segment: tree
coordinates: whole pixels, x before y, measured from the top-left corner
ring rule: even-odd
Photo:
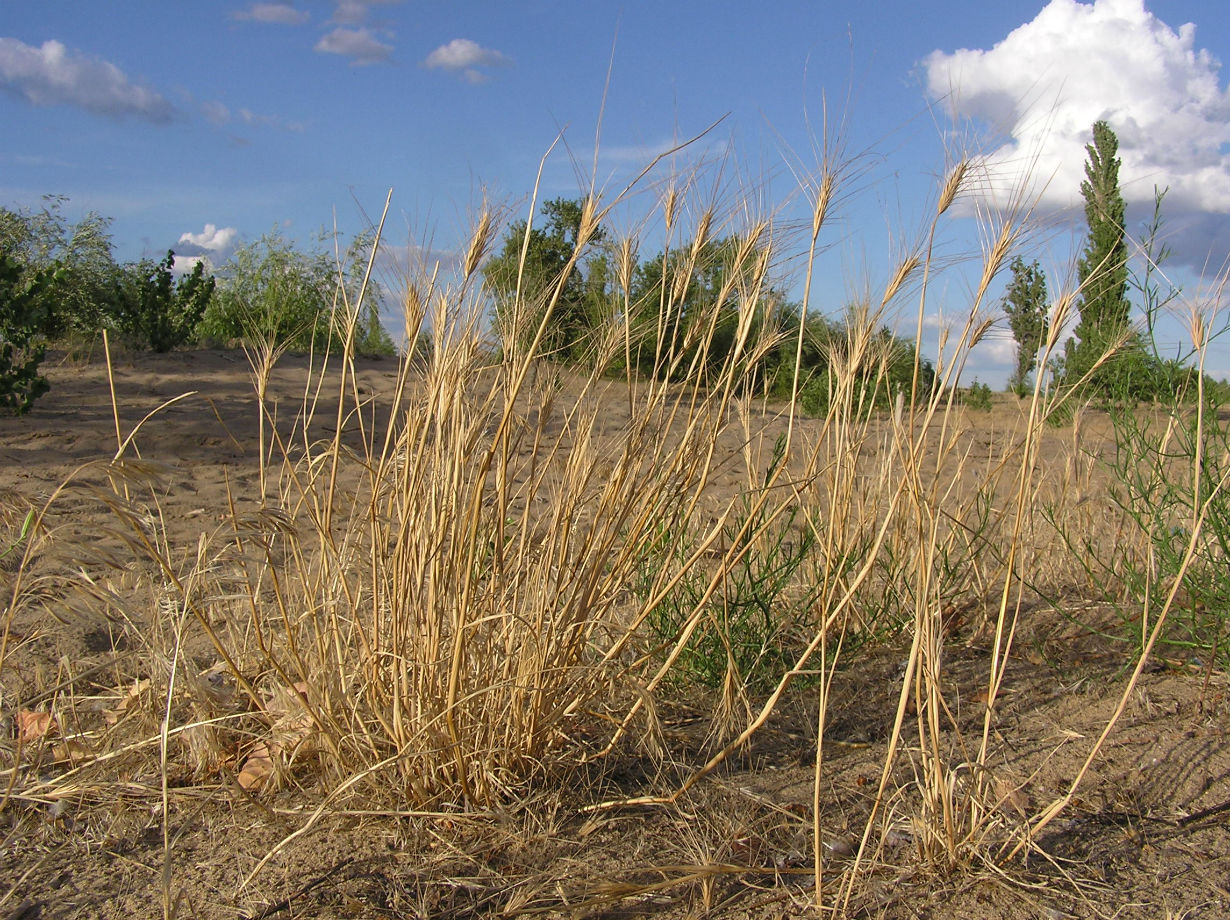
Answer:
[[[0,208],[0,251],[24,270],[45,273],[45,282],[53,286],[43,331],[50,338],[55,339],[70,334],[93,335],[100,329],[115,326],[115,283],[119,269],[113,258],[109,219],[91,211],[75,224],[70,224],[61,212],[67,199],[63,196],[47,195],[41,210],[35,213]]]
[[[539,347],[539,354],[569,363],[581,362],[592,347],[591,334],[601,321],[595,313],[601,311],[606,288],[607,262],[597,260],[599,252],[590,249],[605,240],[601,227],[592,231],[572,268],[568,269],[580,240],[583,202],[559,197],[542,204],[543,227],[531,227],[523,220],[512,223],[505,235],[501,249],[484,268],[486,286],[494,299],[495,325],[506,347],[514,343],[524,349],[533,339],[545,313],[554,298],[550,321]]]
[[[1073,339],[1066,345],[1063,369],[1065,379],[1074,382],[1090,370],[1104,354],[1127,336],[1130,317],[1130,303],[1126,297],[1128,273],[1125,227],[1125,203],[1119,188],[1118,138],[1105,121],[1097,121],[1093,127],[1093,142],[1087,146],[1086,178],[1081,185],[1088,231],[1084,251],[1077,268],[1082,295],[1078,307],[1080,318]],[[1104,396],[1114,396],[1115,371],[1112,360],[1096,371],[1091,383]]]
[[[125,266],[121,271],[117,289],[117,316],[121,331],[135,344],[162,353],[183,345],[192,339],[215,290],[215,278],[206,275],[204,261],[197,261],[192,271],[176,284],[173,278],[174,252],[170,250],[159,264],[146,259]]]
[[[704,363],[697,369],[703,374],[722,366],[735,345],[741,300],[747,297],[759,312],[753,335],[770,334],[781,317],[774,315],[780,300],[763,282],[758,291],[747,290],[755,272],[755,253],[742,246],[734,236],[705,240],[701,245],[660,254],[638,265],[633,281],[631,322],[636,352],[635,364],[642,373],[658,377],[681,378],[692,372],[696,353],[703,350]],[[744,264],[738,264],[741,252]]]
[[[1009,386],[1019,395],[1026,395],[1028,378],[1037,365],[1038,352],[1047,336],[1049,328],[1049,313],[1048,294],[1045,276],[1038,262],[1027,265],[1019,255],[1011,264],[1012,279],[1001,302],[1003,310],[1007,314],[1012,332],[1017,345],[1017,364]]]

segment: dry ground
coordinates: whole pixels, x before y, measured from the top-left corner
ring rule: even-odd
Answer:
[[[708,916],[730,918],[807,915],[811,900],[810,817],[815,747],[815,712],[801,689],[743,752],[670,806],[586,808],[628,796],[669,793],[702,759],[710,700],[700,697],[659,712],[670,756],[658,757],[630,748],[588,772],[555,778],[506,811],[438,815],[326,813],[308,827],[321,798],[312,788],[251,795],[233,781],[238,764],[225,764],[211,777],[172,776],[164,829],[156,754],[140,769],[117,769],[112,787],[7,799],[0,814],[0,918],[157,916],[168,886],[183,917]],[[848,905],[850,915],[876,917],[1223,917],[1230,908],[1230,752],[1226,675],[1194,661],[1169,661],[1147,669],[1112,737],[1070,807],[1039,836],[1027,858],[972,864],[942,874],[919,863],[909,819],[911,756],[902,757],[881,841]],[[114,369],[124,432],[168,399],[196,390],[146,423],[137,439],[141,458],[159,466],[165,478],[164,511],[171,540],[187,547],[223,521],[228,492],[240,503],[256,497],[256,412],[247,363],[241,353],[203,352],[121,358]],[[1004,791],[999,822],[1006,830],[1062,794],[1118,702],[1129,661],[1122,650],[1086,628],[1100,617],[1096,608],[1079,611],[1084,626],[1040,606],[1028,613],[1007,676],[995,740],[995,780]],[[141,648],[133,623],[116,623],[97,611],[56,605],[49,593],[46,613],[11,622],[8,660],[0,677],[0,779],[11,782],[20,709],[116,706]],[[52,390],[25,419],[0,418],[0,485],[13,509],[39,502],[69,476],[101,484],[101,472],[83,466],[113,455],[117,439],[104,363],[48,361]],[[828,715],[822,784],[826,888],[850,868],[849,852],[869,810],[897,697],[903,651],[900,640],[850,657]],[[948,666],[954,719],[973,739],[981,726],[986,636],[957,632]],[[988,452],[1017,409],[1006,403],[993,413],[968,415],[970,445]],[[275,377],[275,393],[291,415],[306,386],[304,361],[289,357]],[[88,542],[109,526],[95,505],[68,503],[61,521]],[[33,740],[20,769],[53,777],[67,770],[48,737]],[[391,386],[396,367],[375,361],[360,367],[361,387],[379,395]],[[1072,434],[1057,428],[1045,449],[1059,456]],[[246,883],[260,860],[305,825]],[[738,488],[738,474],[719,476],[717,488]],[[610,425],[628,411],[612,401]],[[14,575],[8,563],[0,582],[9,586]]]

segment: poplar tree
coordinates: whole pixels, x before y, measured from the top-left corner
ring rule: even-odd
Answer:
[[[1115,134],[1105,121],[1097,121],[1093,127],[1093,142],[1087,146],[1086,178],[1081,185],[1088,230],[1084,251],[1077,268],[1081,297],[1078,305],[1079,319],[1074,338],[1065,348],[1064,375],[1069,381],[1076,381],[1093,366],[1105,351],[1123,338],[1130,320],[1130,304],[1126,296],[1128,279],[1127,248],[1125,233],[1125,203],[1119,188],[1118,140]],[[1096,373],[1093,380],[1095,388],[1105,391],[1113,375],[1108,362]]]

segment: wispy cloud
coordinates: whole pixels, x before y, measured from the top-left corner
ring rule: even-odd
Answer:
[[[102,59],[71,50],[57,40],[48,40],[37,48],[12,38],[0,37],[0,87],[36,105],[66,105],[82,109],[104,117],[121,119],[131,117],[154,123],[168,123],[176,116],[176,109],[167,99],[153,89],[132,81],[115,65]]]
[[[227,124],[231,118],[231,114],[228,107],[224,104],[218,101],[208,101],[201,104],[201,111],[207,121],[217,126],[221,126]]]
[[[336,0],[334,12],[331,18],[334,23],[350,25],[358,25],[367,22],[372,7],[380,5],[393,5],[403,2],[403,0]]]
[[[301,122],[287,119],[280,116],[261,114],[242,106],[233,112],[226,104],[216,100],[200,103],[200,110],[205,119],[215,126],[220,127],[236,122],[252,127],[267,127],[301,134],[305,129],[305,125]]]
[[[470,39],[457,38],[433,50],[422,63],[427,69],[441,69],[459,76],[471,83],[477,84],[485,81],[489,77],[480,68],[509,65],[511,61],[508,57],[498,50],[484,48]]]
[[[335,54],[350,58],[351,63],[355,65],[373,64],[387,59],[393,49],[391,45],[381,42],[368,28],[356,28],[338,27],[324,35],[316,44],[314,51]]]
[[[233,13],[232,17],[236,19],[275,24],[297,25],[305,23],[310,19],[310,13],[298,9],[290,3],[276,2],[255,2],[248,9]]]
[[[1187,23],[1175,31],[1146,9],[1142,0],[1095,0],[1093,4],[1053,0],[1031,21],[1019,27],[990,49],[932,53],[924,62],[928,89],[935,98],[950,98],[961,115],[974,117],[1007,139],[985,158],[992,176],[1000,177],[986,188],[986,195],[1002,198],[1033,180],[1044,208],[1064,209],[1076,207],[1093,121],[1106,120],[1120,139],[1120,179],[1126,201],[1141,210],[1152,203],[1154,187],[1170,189],[1165,210],[1177,232],[1187,223],[1194,242],[1204,239],[1198,251],[1183,253],[1189,262],[1209,257],[1211,238],[1223,258],[1230,238],[1230,90],[1221,85],[1218,61],[1195,45],[1196,26]]]
[[[279,116],[256,113],[246,108],[240,108],[237,113],[240,121],[247,125],[271,127],[295,133],[302,133],[305,129],[304,123],[286,119]]]

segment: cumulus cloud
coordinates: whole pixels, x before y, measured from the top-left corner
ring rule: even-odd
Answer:
[[[291,4],[280,2],[255,2],[246,10],[232,14],[235,19],[254,21],[264,23],[294,25],[306,23],[310,18],[310,14],[296,8]]]
[[[1017,28],[989,50],[935,51],[924,61],[927,89],[934,98],[949,100],[958,113],[985,124],[1005,140],[985,158],[992,180],[984,191],[1000,200],[1032,180],[1045,208],[1057,210],[1076,208],[1092,123],[1105,119],[1119,137],[1120,182],[1132,216],[1152,202],[1154,187],[1170,189],[1164,210],[1178,236],[1170,242],[1189,265],[1224,257],[1230,241],[1230,123],[1230,89],[1221,84],[1218,60],[1196,45],[1196,25],[1188,23],[1175,30],[1146,9],[1143,0],[1052,0],[1033,20]]]
[[[457,38],[433,50],[423,62],[423,66],[429,69],[440,69],[456,74],[469,82],[477,84],[487,79],[487,75],[479,68],[505,65],[511,63],[509,58],[498,50],[484,48],[470,39]]]
[[[392,50],[392,46],[378,40],[370,29],[364,28],[352,28],[338,27],[323,36],[314,47],[317,52],[337,54],[350,58],[352,64],[359,65],[375,63],[387,59]]]
[[[211,253],[216,254],[223,253],[233,247],[238,237],[238,230],[233,227],[218,228],[214,223],[206,223],[201,233],[197,234],[189,232],[184,232],[178,240],[184,259],[203,256]]]
[[[994,329],[975,346],[983,362],[998,367],[1011,367],[1015,365],[1018,347],[1009,329]]]
[[[0,87],[25,99],[35,105],[71,105],[110,118],[132,117],[155,123],[171,122],[176,113],[171,103],[153,89],[134,82],[112,63],[68,49],[60,41],[48,40],[37,48],[12,38],[0,37]]]
[[[173,275],[180,276],[190,274],[195,268],[198,263],[205,263],[205,271],[209,271],[211,268],[210,260],[205,257],[200,255],[188,256],[182,256],[176,253],[172,261],[171,271]]]

